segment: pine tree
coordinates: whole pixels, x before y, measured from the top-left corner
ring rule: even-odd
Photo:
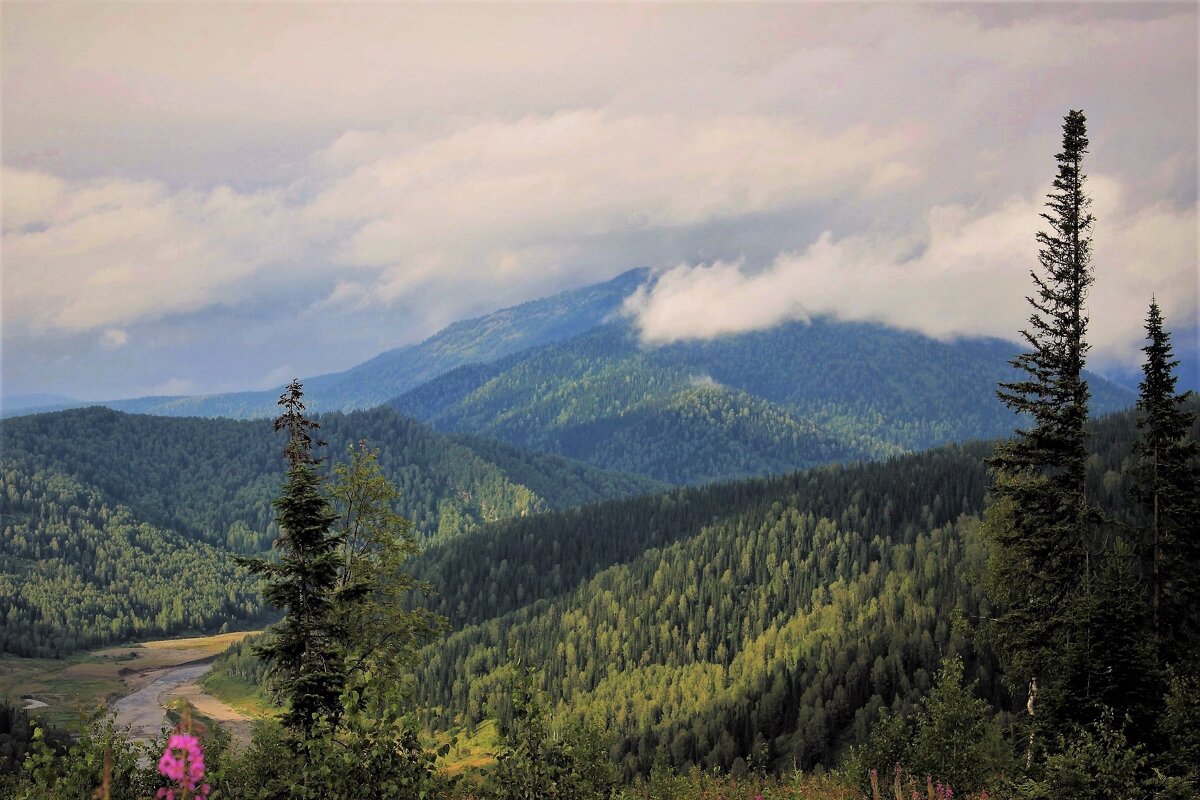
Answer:
[[[320,425],[304,415],[302,384],[293,380],[278,402],[285,410],[274,422],[275,431],[285,430],[289,440],[283,453],[288,463],[287,478],[280,496],[274,501],[280,533],[275,545],[279,557],[277,562],[261,559],[241,559],[253,572],[267,578],[263,594],[268,603],[285,611],[285,615],[255,651],[269,665],[283,695],[291,702],[283,720],[288,727],[305,735],[312,729],[317,716],[337,717],[344,680],[341,647],[342,633],[331,612],[338,577],[340,538],[332,531],[337,518],[321,491],[320,460],[312,456],[314,442],[311,433]]]
[[[1162,655],[1171,662],[1200,648],[1200,537],[1195,533],[1196,520],[1200,518],[1200,486],[1196,469],[1197,443],[1190,435],[1195,416],[1181,408],[1189,393],[1175,394],[1176,378],[1173,371],[1179,362],[1173,358],[1169,332],[1163,329],[1163,319],[1157,303],[1152,298],[1145,326],[1149,343],[1143,349],[1146,355],[1137,409],[1141,440],[1137,443],[1134,492],[1146,511],[1146,543],[1152,624]]]
[[[1089,145],[1083,112],[1073,110],[1065,117],[1057,173],[1042,216],[1051,229],[1037,234],[1041,272],[1031,271],[1036,295],[1027,298],[1034,310],[1022,335],[1030,349],[1010,362],[1027,375],[1024,380],[1002,384],[997,396],[1011,408],[1031,419],[1031,427],[1017,430],[1015,438],[1002,444],[991,461],[994,483],[985,529],[990,539],[988,593],[1000,612],[991,622],[991,635],[1011,684],[1028,690],[1027,711],[1035,716],[1037,692],[1060,692],[1064,682],[1061,655],[1073,639],[1086,635],[1073,611],[1076,589],[1087,584],[1093,515],[1085,497],[1086,437],[1089,391],[1082,372],[1088,347],[1084,339],[1088,321],[1082,306],[1092,280],[1090,231],[1093,224],[1081,163]],[[1028,758],[1032,758],[1032,733]]]

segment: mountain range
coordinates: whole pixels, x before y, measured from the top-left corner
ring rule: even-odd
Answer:
[[[625,298],[654,277],[644,270],[631,270],[611,280],[453,324],[423,342],[392,350],[350,369],[305,380],[306,400],[313,411],[354,411],[385,404],[447,433],[471,434],[677,485],[776,473],[826,463],[882,458],[965,439],[1000,437],[1010,432],[1016,419],[995,398],[996,383],[1016,377],[1007,361],[1017,348],[999,339],[971,338],[944,341],[875,324],[821,318],[712,339],[649,347],[640,340],[635,323],[621,314]],[[143,414],[251,419],[275,415],[277,390],[206,396],[140,398],[103,403],[111,409]],[[1102,414],[1132,405],[1133,393],[1091,374],[1092,412]]]

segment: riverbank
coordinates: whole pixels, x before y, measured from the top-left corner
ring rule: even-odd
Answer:
[[[130,738],[136,741],[151,741],[157,737],[166,723],[166,707],[179,699],[185,700],[201,714],[228,732],[237,746],[249,743],[252,720],[218,699],[206,694],[199,684],[199,678],[212,668],[212,656],[202,661],[155,671],[145,676],[151,681],[139,689],[116,700],[110,707],[115,712],[117,728],[130,728]]]
[[[180,667],[204,664],[252,632],[236,632],[204,637],[159,640],[107,648],[74,655],[66,659],[31,659],[8,656],[0,657],[0,697],[23,706],[38,704],[29,711],[35,717],[63,730],[77,730],[81,721],[152,684],[167,672]],[[208,703],[200,686],[192,679],[173,684],[167,701],[182,696],[204,713],[211,708],[215,712],[212,717],[238,737],[242,733],[248,734],[250,723],[247,717],[226,706],[227,711]],[[159,690],[152,698],[158,706],[158,726],[164,719]]]

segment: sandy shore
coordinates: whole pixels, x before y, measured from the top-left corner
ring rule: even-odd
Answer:
[[[198,682],[200,677],[211,668],[211,661],[163,669],[146,671],[137,682],[140,686],[137,690],[115,701],[112,706],[118,727],[130,726],[132,738],[139,741],[150,741],[158,737],[162,729],[169,726],[165,713],[165,706],[174,700],[181,698],[188,700],[198,711],[212,719],[230,733],[236,743],[243,745],[249,741],[251,720],[217,699],[203,692]]]

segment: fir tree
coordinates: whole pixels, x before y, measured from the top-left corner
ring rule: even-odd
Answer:
[[[1073,609],[1078,588],[1087,586],[1093,515],[1085,498],[1086,437],[1089,391],[1082,372],[1088,347],[1084,339],[1088,321],[1082,306],[1092,280],[1090,232],[1093,224],[1081,163],[1089,145],[1083,112],[1073,110],[1065,117],[1057,173],[1042,216],[1051,229],[1037,233],[1041,271],[1030,271],[1036,291],[1028,300],[1034,310],[1022,335],[1030,349],[1010,362],[1025,374],[1024,380],[1002,384],[998,396],[1011,408],[1031,419],[1031,425],[1000,446],[991,462],[994,482],[986,526],[990,540],[989,594],[1001,613],[992,620],[991,633],[1010,683],[1028,690],[1027,711],[1034,716],[1038,691],[1060,692],[1065,683],[1061,655],[1075,639],[1088,636]],[[1032,733],[1028,758],[1032,759]]]
[[[1175,394],[1176,378],[1173,371],[1179,362],[1173,358],[1169,332],[1164,329],[1161,311],[1152,298],[1145,326],[1149,343],[1145,346],[1144,379],[1140,385],[1137,424],[1142,436],[1136,447],[1134,492],[1146,511],[1146,541],[1152,625],[1163,656],[1171,662],[1196,650],[1200,628],[1200,539],[1194,529],[1200,514],[1196,463],[1197,443],[1190,435],[1195,416],[1181,408],[1189,393]]]
[[[337,583],[341,541],[333,530],[337,518],[321,491],[320,460],[311,455],[314,444],[311,432],[319,429],[319,424],[305,416],[301,383],[293,380],[278,402],[285,410],[274,422],[275,431],[285,430],[289,438],[284,454],[288,464],[287,478],[280,496],[274,501],[280,533],[275,545],[279,557],[277,562],[261,559],[242,559],[252,572],[266,577],[264,596],[270,604],[285,611],[283,619],[255,650],[269,664],[282,694],[291,702],[283,720],[288,727],[306,735],[320,716],[337,717],[344,680],[341,648],[342,632],[331,612]]]

